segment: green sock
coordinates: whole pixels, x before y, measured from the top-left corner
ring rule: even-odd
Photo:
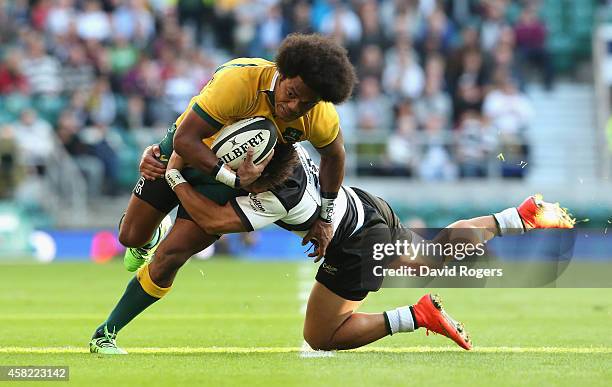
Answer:
[[[126,289],[123,295],[104,323],[99,326],[94,333],[93,338],[104,337],[104,327],[106,326],[109,332],[117,333],[126,325],[139,314],[155,302],[159,300],[159,298],[154,297],[145,292],[139,281],[134,277],[128,284]]]

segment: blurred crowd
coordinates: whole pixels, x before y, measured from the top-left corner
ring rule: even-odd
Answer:
[[[500,0],[79,0],[0,0],[0,172],[0,197],[10,194],[21,177],[44,176],[49,159],[62,152],[71,155],[85,176],[90,195],[117,194],[126,146],[134,146],[136,133],[166,129],[187,106],[189,100],[210,79],[217,66],[233,57],[250,56],[272,59],[281,41],[289,32],[320,33],[332,37],[345,46],[361,80],[351,101],[338,107],[346,140],[358,159],[358,173],[368,175],[412,176],[432,180],[495,176],[520,177],[524,172],[519,163],[529,157],[525,134],[534,110],[524,92],[526,76],[539,76],[546,88],[553,88],[554,74],[546,47],[547,30],[539,15],[539,2]],[[491,160],[501,153],[505,161],[493,172]]]

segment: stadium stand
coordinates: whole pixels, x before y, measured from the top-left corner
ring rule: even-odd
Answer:
[[[69,155],[86,184],[87,198],[128,193],[137,176],[137,163],[142,147],[156,140],[206,82],[219,64],[235,56],[257,56],[272,58],[282,38],[290,32],[318,32],[332,37],[346,46],[362,81],[351,100],[338,108],[347,143],[349,176],[384,176],[427,181],[454,181],[460,179],[507,178],[524,179],[528,172],[543,175],[550,172],[540,153],[534,157],[532,140],[541,134],[532,134],[534,104],[532,96],[545,96],[560,75],[574,71],[579,61],[590,57],[590,40],[596,1],[424,0],[218,0],[21,0],[0,2],[0,126],[3,132],[16,132],[18,159],[28,178],[45,178],[44,153],[33,167],[26,144],[21,139],[34,128],[24,130],[23,115],[36,115],[36,129],[45,132],[37,146]],[[528,89],[541,80],[545,88],[534,93]],[[495,163],[498,153],[504,154],[509,163]],[[521,166],[536,157],[535,169]],[[20,189],[2,190],[19,196]]]

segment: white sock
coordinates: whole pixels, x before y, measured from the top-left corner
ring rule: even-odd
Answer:
[[[517,209],[512,207],[501,212],[493,214],[499,226],[500,234],[502,236],[507,235],[520,234],[524,234],[524,227],[520,216]]]
[[[398,332],[411,332],[415,330],[414,326],[415,326],[410,306],[404,306],[389,311],[383,312],[389,325],[390,330],[390,334],[392,335]]]

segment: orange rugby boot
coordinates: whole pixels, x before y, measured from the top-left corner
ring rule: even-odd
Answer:
[[[549,203],[544,201],[542,196],[538,194],[533,196],[528,197],[522,204],[516,207],[526,229],[559,228],[573,228],[575,224],[575,220],[567,213],[566,209],[560,207],[559,203]]]
[[[465,330],[463,324],[456,321],[447,314],[442,306],[440,297],[437,295],[426,294],[412,307],[417,326],[427,330],[427,334],[431,331],[445,336],[451,339],[464,349],[469,350],[473,347],[468,334]]]

